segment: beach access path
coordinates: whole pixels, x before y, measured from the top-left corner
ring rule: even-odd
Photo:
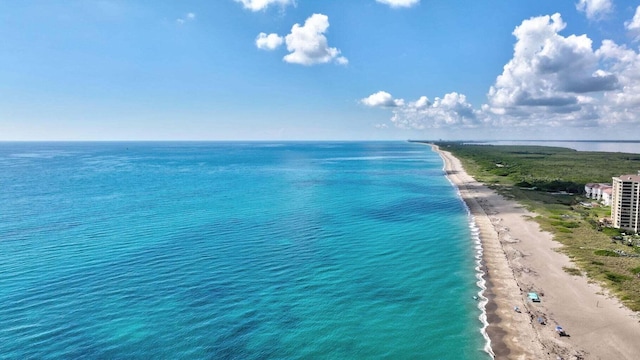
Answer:
[[[557,251],[561,244],[553,240],[552,234],[542,231],[537,223],[531,219],[536,216],[515,201],[507,199],[477,181],[465,172],[459,160],[449,153],[432,144],[432,148],[444,159],[446,175],[459,190],[461,196],[469,208],[479,232],[483,250],[482,266],[487,284],[485,295],[489,300],[486,307],[488,324],[487,331],[496,359],[640,359],[640,316],[622,305],[618,299],[608,295],[605,290],[585,277],[568,274],[562,267],[575,267],[567,256]],[[538,292],[541,302],[532,302],[527,298],[528,292]],[[559,336],[554,329],[558,325],[562,326],[568,336]]]

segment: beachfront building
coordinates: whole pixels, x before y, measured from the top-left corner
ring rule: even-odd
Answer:
[[[611,208],[612,218],[614,227],[638,232],[640,229],[640,170],[637,175],[622,175],[618,177],[613,177]]]
[[[585,185],[585,193],[587,197],[597,200],[608,206],[611,204],[612,186],[611,184],[597,183],[589,183]]]

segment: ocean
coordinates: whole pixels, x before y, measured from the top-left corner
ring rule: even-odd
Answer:
[[[0,359],[98,359],[377,359],[488,359],[481,321],[482,307],[473,299],[478,293],[478,244],[466,207],[444,175],[442,159],[427,146],[400,142],[0,142]]]

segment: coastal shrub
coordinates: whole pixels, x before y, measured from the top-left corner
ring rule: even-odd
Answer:
[[[554,214],[550,217],[555,219],[562,220],[566,218],[567,216],[571,216],[567,213],[567,208],[563,206],[559,206],[559,207],[550,208],[549,210],[550,214]]]
[[[532,188],[533,186],[532,184],[526,181],[520,181],[515,184],[515,186],[523,188]]]
[[[602,228],[602,231],[605,235],[613,237],[614,236],[621,236],[621,230],[616,228],[607,227],[603,227],[605,228]]]
[[[568,228],[576,228],[580,227],[580,224],[576,222],[566,221],[553,221],[550,223],[554,226],[558,226]]]
[[[565,233],[569,233],[573,232],[569,229],[575,229],[580,227],[580,224],[576,222],[554,220],[549,222],[549,224],[556,228],[557,231]]]
[[[619,257],[620,257],[620,255],[614,251],[601,249],[602,250],[598,250],[594,251],[594,254],[600,256]]]
[[[617,283],[624,282],[622,281],[630,280],[630,277],[620,274],[608,271],[604,273],[606,278],[611,281]]]
[[[554,220],[550,222],[550,224],[556,227],[567,227],[565,226],[564,225],[564,221],[560,220]]]
[[[582,273],[579,269],[571,267],[563,267],[563,270],[569,274],[573,276],[581,276],[582,274]]]
[[[631,273],[633,273],[635,275],[640,274],[640,267],[636,267],[631,269],[630,268]]]
[[[492,174],[503,177],[508,176],[512,173],[511,172],[509,169],[510,168],[503,167],[501,168],[496,168],[491,171]]]

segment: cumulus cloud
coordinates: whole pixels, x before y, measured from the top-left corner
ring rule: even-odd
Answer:
[[[278,35],[274,33],[268,35],[262,31],[257,37],[255,41],[256,45],[259,49],[268,50],[274,50],[284,43],[284,39]]]
[[[362,104],[372,107],[391,107],[402,106],[405,102],[401,99],[394,99],[391,94],[384,91],[380,91],[373,94],[361,100]]]
[[[327,39],[324,35],[329,26],[329,21],[327,16],[322,14],[313,14],[305,21],[304,25],[294,24],[290,33],[285,38],[287,49],[291,53],[284,57],[285,62],[306,65],[310,65],[324,63],[335,61],[340,64],[345,64],[349,61],[344,57],[340,55],[340,50],[328,46]]]
[[[244,8],[253,11],[260,11],[265,9],[273,4],[280,5],[283,7],[289,5],[295,5],[295,0],[234,0],[237,2],[242,3]]]
[[[490,126],[521,127],[584,127],[640,124],[640,53],[636,50],[605,39],[599,48],[594,51],[592,40],[585,35],[560,35],[566,26],[559,14],[535,17],[525,20],[512,32],[516,39],[512,59],[507,63],[487,93],[487,102],[476,109],[468,103],[464,95],[453,92],[431,101],[424,96],[413,102],[393,98],[390,94],[382,91],[361,100],[361,104],[388,108],[392,113],[391,122],[398,127],[420,129],[444,127],[467,127]]]
[[[305,20],[304,25],[294,24],[290,33],[283,38],[277,34],[273,33],[268,35],[262,32],[256,37],[256,46],[261,49],[269,50],[273,50],[280,46],[284,39],[287,49],[290,53],[282,58],[285,62],[309,66],[310,65],[334,62],[341,65],[348,65],[348,59],[340,55],[341,51],[333,47],[329,47],[326,36],[324,35],[329,27],[329,20],[327,16],[322,14],[314,14]]]
[[[473,109],[473,106],[467,102],[465,95],[454,92],[445,94],[443,98],[436,97],[432,102],[425,96],[420,97],[417,101],[408,103],[395,110],[391,120],[397,127],[418,129],[450,127],[457,128],[466,128],[478,126],[482,121],[479,112]]]
[[[419,3],[421,1],[419,0],[376,0],[376,2],[388,5],[393,8],[406,7],[411,7]]]
[[[577,10],[585,13],[586,17],[590,20],[599,20],[608,14],[613,10],[613,5],[612,0],[580,0],[576,5]]]
[[[479,112],[473,109],[472,105],[468,103],[465,96],[454,92],[447,94],[442,98],[436,97],[432,102],[425,96],[420,97],[417,101],[407,102],[403,99],[395,99],[388,93],[384,91],[380,91],[360,100],[362,104],[372,107],[378,107],[391,108],[393,113],[391,121],[396,127],[407,129],[419,129],[449,127],[476,127],[481,121],[479,116]]]
[[[637,6],[635,14],[632,20],[630,21],[625,22],[625,28],[631,32],[634,37],[636,41],[640,40],[640,6]]]
[[[564,37],[558,33],[567,26],[558,13],[550,16],[540,16],[523,21],[513,32],[517,40],[515,45],[513,58],[504,66],[503,73],[497,77],[495,84],[489,89],[488,98],[489,103],[486,109],[495,114],[511,116],[522,119],[522,115],[534,112],[548,116],[552,114],[565,114],[582,111],[590,103],[588,94],[614,90],[620,87],[619,79],[615,74],[599,68],[599,56],[592,50],[592,41],[585,35]]]
[[[605,40],[597,53],[602,59],[610,63],[609,70],[616,74],[620,83],[620,87],[615,91],[607,92],[603,94],[603,100],[601,103],[604,115],[601,121],[607,123],[627,122],[629,121],[640,122],[639,116],[640,112],[640,54],[634,50],[628,48],[624,45],[618,45],[614,42],[610,40]]]

